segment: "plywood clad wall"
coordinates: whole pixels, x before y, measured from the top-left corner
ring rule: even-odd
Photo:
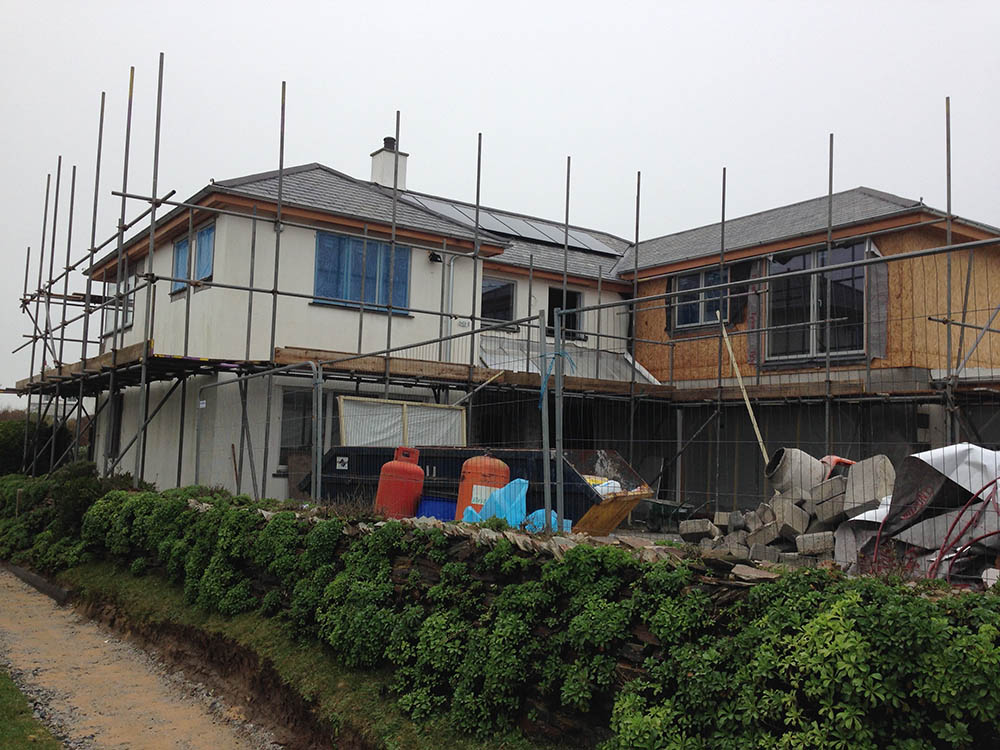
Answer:
[[[947,318],[946,255],[935,256],[888,263],[889,304],[886,358],[872,360],[872,368],[946,368],[947,325],[930,321],[929,317]],[[638,360],[663,383],[671,381],[671,348],[673,352],[672,376],[675,381],[705,380],[712,381],[717,377],[719,343],[717,338],[700,338],[719,330],[709,326],[672,339],[666,329],[667,313],[662,300],[640,306],[637,330],[639,338],[660,343],[638,343]],[[986,322],[994,306],[1000,302],[1000,247],[976,251],[970,288],[967,322],[981,326]],[[944,232],[936,229],[922,228],[875,238],[877,246],[882,255],[888,256],[944,245]],[[958,251],[952,255],[952,320],[960,320],[966,279],[967,251]],[[1000,334],[987,334],[967,366],[993,368],[1000,373]],[[756,365],[748,363],[748,337],[757,334],[740,334],[749,327],[745,320],[727,328],[738,361],[745,377],[756,375]],[[640,296],[660,294],[666,290],[666,279],[639,282]],[[966,329],[963,348],[967,353],[978,331]],[[722,352],[723,378],[733,374],[724,346]],[[953,361],[958,352],[959,328],[952,327]],[[783,371],[792,381],[796,373],[811,372],[817,368]]]

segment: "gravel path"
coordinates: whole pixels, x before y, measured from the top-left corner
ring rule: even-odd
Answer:
[[[246,720],[238,709],[230,708],[203,686],[185,679],[181,673],[171,673],[150,655],[121,640],[99,626],[78,616],[71,609],[59,606],[6,571],[0,570],[0,664],[28,698],[36,715],[69,749],[120,750],[139,748],[151,750],[275,750],[281,746],[273,743],[268,733]]]

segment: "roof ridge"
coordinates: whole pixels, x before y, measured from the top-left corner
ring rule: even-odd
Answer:
[[[323,168],[324,165],[315,162],[289,167],[287,167],[282,170],[271,170],[223,180],[217,180],[209,183],[209,186],[215,185],[223,187],[236,187],[277,177],[280,171],[285,175],[299,173],[317,168]]]

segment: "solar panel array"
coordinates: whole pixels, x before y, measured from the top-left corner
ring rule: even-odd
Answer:
[[[562,246],[565,238],[565,229],[562,225],[534,218],[524,217],[491,209],[479,208],[479,227],[485,231],[496,234],[515,237],[531,242],[538,242]],[[401,199],[471,228],[475,226],[475,208],[467,204],[413,193],[403,193]],[[622,254],[582,229],[570,227],[568,234],[568,245],[573,248],[601,253],[617,258]]]

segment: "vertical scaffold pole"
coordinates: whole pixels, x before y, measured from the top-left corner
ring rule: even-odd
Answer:
[[[144,478],[144,461],[149,397],[148,362],[150,354],[149,342],[152,320],[153,300],[156,290],[153,268],[155,245],[159,155],[161,123],[164,55],[161,51],[159,57],[154,137],[154,143],[150,213],[150,225],[147,252],[146,272],[145,307],[139,394],[140,404],[139,416],[137,425],[138,441],[136,446],[135,469],[133,475],[133,487],[137,489]],[[189,245],[189,256],[192,251]]]
[[[549,422],[549,404],[548,381],[547,342],[545,310],[539,308],[538,318],[539,359],[538,364],[540,376],[540,393],[539,406],[541,413],[544,510],[545,515],[544,526],[545,533],[551,531],[551,516],[552,508],[551,485],[551,467],[552,455],[550,449]]]

